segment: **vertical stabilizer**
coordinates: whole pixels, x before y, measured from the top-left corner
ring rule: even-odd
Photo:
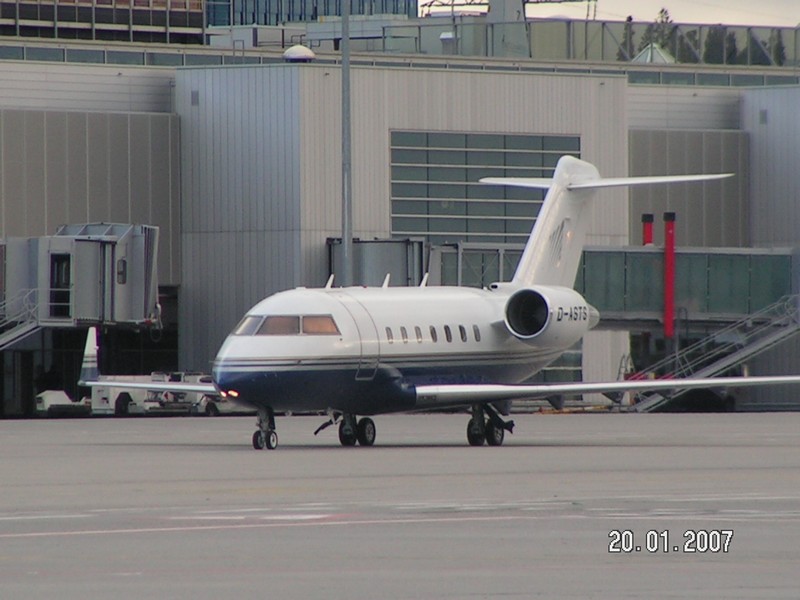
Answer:
[[[573,287],[588,227],[587,202],[594,193],[590,190],[571,190],[569,186],[579,183],[589,183],[601,179],[595,166],[570,156],[564,156],[558,161],[553,179],[493,178],[482,179],[483,182],[543,189],[549,189],[512,281],[519,286],[529,286],[534,284]]]
[[[486,178],[479,180],[484,183],[541,189],[549,189],[546,196],[512,281],[519,286],[544,285],[560,286],[573,288],[588,228],[588,205],[598,189],[606,188],[684,182],[698,182],[729,178],[733,174],[713,174],[611,178],[602,179],[594,165],[570,156],[563,156],[558,162],[552,179],[524,178]]]
[[[97,381],[99,377],[97,337],[96,327],[89,327],[87,334],[83,359],[78,384],[81,385],[88,381]]]

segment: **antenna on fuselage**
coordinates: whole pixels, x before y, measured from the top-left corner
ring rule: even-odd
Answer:
[[[328,290],[332,289],[334,280],[334,274],[331,274],[328,279],[324,289]]]
[[[419,287],[426,287],[427,285],[428,280],[429,276],[429,272],[426,272],[423,277],[422,281],[420,283]]]
[[[387,273],[381,287],[384,288],[384,289],[389,287],[390,275],[390,273]]]

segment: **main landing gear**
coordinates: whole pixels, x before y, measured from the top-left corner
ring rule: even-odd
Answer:
[[[503,444],[506,430],[513,434],[514,422],[510,420],[506,421],[502,419],[495,408],[489,404],[476,404],[472,406],[472,417],[468,423],[467,432],[468,443],[472,446],[482,446],[485,442],[490,446],[500,446]]]
[[[254,433],[252,439],[253,448],[259,450],[266,448],[272,450],[276,448],[278,444],[278,437],[275,429],[275,423],[274,412],[271,408],[267,407],[258,409],[257,423],[258,429]]]
[[[350,414],[333,413],[328,421],[322,424],[314,433],[314,436],[326,428],[339,422],[338,434],[341,445],[347,447],[355,446],[357,444],[364,446],[370,446],[374,445],[376,434],[376,428],[373,420],[367,417],[357,419],[356,415]]]

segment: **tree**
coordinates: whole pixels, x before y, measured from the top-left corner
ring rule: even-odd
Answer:
[[[680,33],[676,26],[675,31],[677,35],[677,40],[676,59],[678,63],[695,64],[699,62],[699,49],[698,30],[693,30],[689,31],[684,34]]]
[[[738,54],[735,32],[727,32],[727,28],[721,25],[711,26],[706,36],[702,58],[703,62],[709,64],[737,64]]]
[[[643,36],[639,47],[639,51],[645,50],[650,44],[654,44],[662,48],[666,49],[673,32],[673,27],[671,18],[667,9],[662,8],[659,12],[657,17],[653,24],[649,24]]]
[[[786,55],[785,48],[782,37],[782,30],[777,28],[772,30],[770,37],[770,53],[773,63],[778,66],[783,66],[786,61]]]
[[[633,57],[633,51],[634,45],[633,40],[634,36],[633,25],[633,20],[632,16],[627,16],[623,32],[622,42],[620,44],[617,53],[617,61],[630,61]]]

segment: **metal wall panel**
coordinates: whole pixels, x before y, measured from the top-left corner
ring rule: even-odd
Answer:
[[[52,64],[29,62],[0,61],[0,108],[126,112],[172,112],[172,89],[175,73],[174,68],[123,66],[119,65],[102,65]]]
[[[175,182],[179,168],[179,152],[170,150],[177,142],[172,138],[179,133],[177,115],[151,114],[77,113],[73,112],[6,110],[0,109],[0,237],[27,237],[52,235],[60,224],[94,221],[134,222],[159,226],[161,243],[159,278],[161,284],[180,284],[179,248],[171,242],[176,233],[179,187]],[[146,141],[137,145],[139,137]],[[134,157],[131,147],[139,154]],[[140,192],[131,195],[130,189]]]
[[[751,134],[752,188],[753,208],[751,226],[752,239],[755,245],[771,246],[778,245],[797,245],[800,240],[800,204],[797,200],[800,196],[800,178],[798,174],[798,141],[800,137],[800,120],[797,115],[800,110],[800,87],[748,90],[743,92],[742,111],[743,127]]]
[[[269,293],[305,284],[300,274],[300,185],[298,67],[289,65],[269,68],[181,69],[177,75],[176,106],[182,120],[182,234],[184,280],[180,308],[180,355],[183,367],[206,370],[221,342],[244,312]]]
[[[684,87],[660,85],[655,86],[633,85],[627,89],[628,105],[628,126],[632,129],[673,129],[696,130],[721,129],[738,129],[740,125],[740,90],[735,88],[705,88],[698,86],[688,86]]]
[[[44,180],[47,186],[46,193],[48,200],[48,208],[45,212],[45,230],[52,231],[52,227],[69,222],[68,181],[68,157],[69,153],[68,138],[68,121],[67,114],[62,112],[46,112],[45,117],[45,143],[47,159],[45,165]]]
[[[138,174],[132,174],[130,167],[132,158],[130,152],[131,150],[129,120],[126,114],[110,115],[108,123],[109,130],[108,135],[113,147],[113,152],[109,153],[108,167],[109,207],[109,218],[111,222],[128,223],[141,222],[146,223],[150,221],[134,221],[131,217],[131,184]]]
[[[664,212],[676,212],[676,243],[681,246],[714,247],[748,246],[750,242],[748,227],[750,216],[749,193],[749,166],[747,160],[748,137],[746,132],[725,131],[631,130],[629,148],[630,174],[634,176],[730,172],[736,175],[732,178],[713,182],[639,187],[632,189],[630,195],[630,241],[635,244],[641,241],[641,214],[648,213],[655,215],[654,240],[656,244],[663,244],[663,230],[662,217]]]
[[[750,134],[750,143],[752,206],[750,228],[753,245],[766,247],[783,246],[800,247],[800,177],[798,173],[798,163],[800,132],[800,121],[797,116],[800,109],[800,87],[786,88],[749,89],[742,92],[742,125]],[[751,365],[753,373],[774,374],[797,373],[800,362],[800,340],[795,338],[755,359]],[[781,386],[771,389],[755,389],[746,396],[741,408],[746,410],[787,409],[800,410],[800,386]]]

